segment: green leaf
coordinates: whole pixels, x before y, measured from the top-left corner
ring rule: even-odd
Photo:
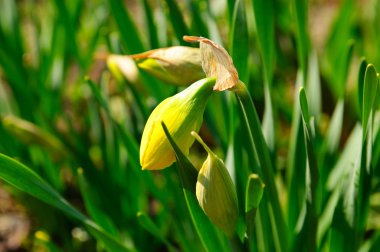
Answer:
[[[129,12],[125,8],[123,1],[115,0],[110,0],[109,3],[113,15],[112,15],[115,19],[119,31],[122,39],[123,44],[127,53],[130,54],[137,53],[145,51],[145,49],[140,38],[138,31],[130,16]]]
[[[356,163],[357,155],[360,151],[361,145],[361,128],[358,123],[351,132],[347,140],[344,148],[340,155],[338,160],[332,169],[328,178],[326,186],[328,191],[333,191],[336,186],[347,174],[351,172],[350,168],[350,164]]]
[[[366,59],[362,59],[359,69],[358,80],[358,98],[359,112],[362,118],[363,104],[363,99],[364,83],[365,75],[368,63],[367,63]]]
[[[337,87],[337,93],[339,98],[343,98],[345,94],[346,88],[346,84],[348,76],[348,73],[351,61],[353,55],[354,43],[351,39],[347,44],[346,49],[339,57],[338,60],[339,58],[338,64],[339,68],[336,69],[337,73],[333,74],[337,76],[337,83],[335,84]]]
[[[299,96],[301,111],[304,121],[307,126],[307,128],[310,128],[310,118],[308,104],[306,95],[305,91],[303,87],[301,87],[299,92]]]
[[[300,68],[302,72],[304,82],[305,84],[308,77],[307,74],[308,65],[307,67],[307,59],[309,52],[309,41],[307,25],[308,23],[308,0],[292,0],[295,12],[296,30],[296,35],[298,59],[300,63]]]
[[[273,152],[275,147],[275,124],[273,110],[273,105],[271,95],[271,91],[273,75],[274,47],[274,1],[272,0],[265,1],[257,0],[252,1],[257,32],[258,42],[263,63],[264,89],[265,106],[263,122],[263,132],[267,143],[270,150]],[[242,53],[241,55],[246,55]]]
[[[333,192],[328,199],[324,209],[319,220],[318,235],[318,241],[320,242],[325,238],[327,233],[332,233],[335,238],[338,227],[332,227],[332,225],[340,224],[336,221],[341,221],[347,225],[346,229],[342,228],[339,230],[344,232],[340,235],[352,235],[354,215],[353,216],[355,205],[355,196],[356,178],[358,170],[358,159],[360,158],[361,140],[361,128],[359,124],[357,124],[351,133],[346,143],[344,150],[329,175],[326,185],[327,190]],[[352,243],[345,242],[351,247]],[[345,244],[339,244],[342,246]]]
[[[60,210],[67,215],[83,224],[89,231],[92,234],[100,241],[111,251],[135,251],[132,244],[124,245],[114,239],[111,235],[107,233],[96,224],[74,208],[63,198],[48,184],[38,175],[30,169],[17,161],[0,153],[0,178],[20,190]]]
[[[249,145],[252,153],[248,154],[252,157],[257,154],[260,170],[252,172],[258,172],[259,176],[262,176],[264,183],[269,187],[266,191],[273,213],[272,220],[275,224],[276,231],[274,232],[275,238],[279,243],[279,249],[286,250],[288,245],[286,226],[279,200],[273,172],[274,171],[272,162],[270,156],[269,150],[265,141],[260,122],[255,106],[249,93],[244,83],[239,82],[236,92],[239,107],[243,116],[241,119],[242,123],[246,123],[247,136]],[[250,168],[254,170],[254,167]]]
[[[61,13],[62,14],[58,16],[60,20],[60,21],[64,26],[65,35],[66,41],[68,45],[69,49],[73,55],[78,61],[80,65],[83,69],[84,63],[82,59],[81,51],[78,49],[77,36],[76,37],[75,22],[76,22],[75,17],[69,10],[67,5],[69,4],[64,1],[56,0],[54,2],[56,6],[57,11]],[[72,3],[77,4],[78,4],[78,2],[72,1]]]
[[[309,251],[316,251],[317,247],[317,234],[318,224],[319,206],[320,196],[319,173],[316,155],[315,154],[315,137],[313,121],[310,117],[307,99],[305,91],[301,86],[299,97],[303,119],[304,133],[305,137],[307,154],[306,179],[306,211],[304,220],[300,231],[299,231],[295,246],[305,248]]]
[[[173,245],[164,237],[161,231],[157,226],[152,220],[151,218],[144,213],[142,212],[138,212],[137,215],[137,217],[141,226],[142,226],[153,235],[166,245],[170,252],[171,251],[177,251]]]
[[[184,35],[189,35],[189,33],[188,29],[184,20],[184,16],[182,12],[179,8],[176,1],[172,0],[167,0],[168,14],[172,25],[176,36],[178,41],[181,45],[185,45],[185,43],[182,39]]]
[[[379,121],[380,116],[380,112],[376,112],[375,114],[374,123],[374,136],[373,151],[372,155],[373,155],[372,162],[374,169],[374,175],[377,176],[378,176],[380,167],[380,119]],[[380,96],[380,82],[379,83],[378,92],[378,96]],[[378,99],[379,103],[380,101],[380,97]]]
[[[192,18],[191,26],[191,30],[192,34],[197,34],[200,36],[209,38],[209,33],[207,25],[210,25],[205,21],[206,19],[206,13],[207,9],[203,1],[202,0],[198,0],[196,1],[190,1],[190,6]]]
[[[275,6],[273,0],[268,0],[264,1],[260,0],[252,0],[254,12],[257,34],[263,64],[265,83],[271,86],[272,84],[273,67],[274,55],[274,10]]]
[[[273,111],[273,105],[271,95],[271,91],[269,85],[265,85],[264,88],[264,94],[265,106],[263,119],[262,126],[263,130],[263,134],[267,143],[267,145],[269,149],[272,153],[275,151],[275,141],[276,143],[275,134],[275,121]]]
[[[287,171],[289,180],[288,181],[289,188],[288,205],[288,221],[289,229],[291,234],[295,233],[296,226],[302,212],[301,211],[303,207],[306,190],[305,191],[306,185],[306,150],[301,111],[300,107],[298,103],[294,103],[293,110],[293,116],[289,147]],[[298,73],[294,95],[296,98],[299,93],[298,93],[304,82],[303,81],[302,73],[299,69]]]
[[[353,203],[355,207],[354,216],[354,225],[355,231],[354,235],[355,239],[354,248],[358,248],[364,237],[368,215],[369,214],[371,187],[371,182],[373,174],[372,156],[373,142],[373,129],[374,107],[374,102],[377,94],[378,81],[378,77],[374,66],[370,64],[367,67],[364,79],[363,96],[362,127],[363,125],[362,134],[362,141],[361,152],[360,167],[355,178],[355,197]]]
[[[366,137],[369,125],[368,126],[370,114],[373,108],[374,102],[375,101],[378,84],[378,82],[377,73],[375,67],[373,65],[369,64],[366,69],[364,80],[363,95],[362,115],[363,135],[363,142]]]
[[[350,65],[353,49],[353,42],[351,40],[353,36],[353,22],[356,10],[358,7],[355,0],[345,0],[340,2],[340,10],[336,17],[332,26],[325,45],[325,56],[326,54],[325,62],[326,68],[325,70],[331,89],[336,97],[342,98],[345,94],[346,81],[348,76],[348,70]]]
[[[179,174],[183,188],[186,189],[191,192],[195,193],[195,186],[197,179],[198,174],[195,168],[185,155],[183,153],[178,146],[174,141],[171,136],[164,122],[161,122],[162,126],[167,137],[176,155],[176,159],[178,163],[178,168],[177,170]]]
[[[0,1],[0,8],[2,12],[0,16],[0,33],[4,33],[4,40],[2,40],[2,46],[6,45],[10,51],[10,55],[15,56],[15,61],[23,62],[18,60],[22,58],[23,53],[21,33],[20,29],[23,28],[22,27],[18,13],[17,2],[11,1]]]
[[[8,116],[0,117],[2,123],[5,129],[21,142],[28,145],[34,145],[39,146],[47,150],[53,157],[56,161],[60,161],[66,159],[70,157],[69,152],[59,139],[53,135],[34,124],[30,122],[11,115],[6,115]]]
[[[79,167],[78,172],[78,179],[79,187],[85,203],[86,209],[90,216],[106,231],[113,235],[113,236],[117,236],[118,232],[111,219],[102,211],[101,207],[101,203],[99,197],[96,192],[88,183],[87,179],[85,178],[83,169]]]
[[[343,124],[344,108],[344,100],[338,100],[338,102],[334,110],[329,126],[325,140],[326,147],[329,154],[332,154],[336,152],[339,146]]]
[[[156,23],[154,19],[153,10],[155,11],[156,10],[152,8],[149,3],[148,0],[144,0],[143,2],[145,14],[146,21],[148,26],[148,32],[150,44],[150,48],[153,49],[158,48],[159,46],[158,36],[157,31],[158,31]]]
[[[87,75],[85,78],[85,80],[86,84],[90,87],[93,95],[94,95],[96,99],[107,113],[111,113],[110,112],[107,100],[105,98],[98,87],[95,84]]]
[[[335,185],[335,189],[329,197],[324,209],[320,216],[318,224],[317,239],[317,244],[321,244],[321,242],[331,226],[336,208],[339,200],[341,196],[341,184],[337,185]]]
[[[239,74],[239,78],[245,83],[249,83],[249,70],[248,72],[249,66],[248,60],[249,50],[249,45],[247,25],[244,2],[243,0],[237,0],[234,6],[233,17],[232,22],[230,28],[230,53],[233,60],[235,66]],[[242,57],[242,55],[247,55],[247,57]]]
[[[206,251],[228,251],[225,238],[216,228],[205,214],[199,205],[199,204],[195,195],[195,187],[197,178],[197,174],[195,168],[183,153],[174,141],[171,136],[167,128],[162,121],[162,126],[166,135],[176,154],[177,164],[177,169],[182,185],[185,198],[188,208],[190,214],[194,225],[199,236]]]
[[[322,107],[321,88],[321,84],[319,68],[317,52],[314,49],[310,54],[309,58],[308,67],[308,76],[306,88],[306,91],[309,103],[309,107],[310,115],[314,117],[315,117],[317,121],[321,113]]]

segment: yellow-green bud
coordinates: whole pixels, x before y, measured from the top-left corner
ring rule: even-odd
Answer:
[[[185,155],[187,155],[194,139],[190,134],[191,131],[199,131],[203,120],[203,115],[207,102],[208,98],[212,93],[215,82],[215,78],[207,78],[196,82],[181,92],[162,101],[152,112],[148,119],[143,132],[140,148],[140,162],[142,169],[155,170],[166,168],[175,161],[175,154],[161,126],[161,122],[164,122],[168,129],[174,140]]]
[[[196,48],[181,46],[174,46],[172,47],[164,48],[148,51],[140,54],[130,55],[136,62],[139,68],[140,68],[159,79],[165,82],[176,85],[188,85],[205,77],[206,76],[202,69],[200,54],[200,50]]]
[[[238,204],[236,191],[233,182],[223,161],[211,151],[198,135],[194,132],[191,134],[201,143],[208,153],[208,156],[206,160],[203,164],[199,172],[196,187],[196,196],[201,207],[205,213],[214,224],[220,228],[223,232],[229,236],[233,235],[236,227],[238,216]]]
[[[251,174],[248,178],[246,190],[246,201],[245,212],[249,212],[253,209],[257,209],[258,208],[264,192],[265,185],[258,175],[256,174]]]
[[[107,57],[107,63],[108,67],[117,80],[121,81],[121,80],[125,79],[130,83],[135,84],[139,82],[139,74],[138,69],[134,61],[130,56],[112,54]]]

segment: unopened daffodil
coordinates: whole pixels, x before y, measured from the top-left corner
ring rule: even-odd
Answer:
[[[191,131],[199,131],[203,120],[203,115],[208,99],[212,93],[215,82],[215,78],[207,78],[198,81],[179,93],[162,101],[152,112],[148,119],[143,132],[140,148],[140,162],[142,169],[155,170],[163,169],[171,165],[175,160],[175,154],[169,142],[166,137],[160,122],[164,122],[173,138],[184,154],[188,155],[190,146],[194,143],[194,139],[190,134]]]

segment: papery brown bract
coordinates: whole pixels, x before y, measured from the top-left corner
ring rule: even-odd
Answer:
[[[238,74],[231,57],[223,47],[210,40],[206,38],[194,36],[184,36],[183,39],[188,42],[200,42],[201,57],[202,63],[202,67],[207,77],[215,77],[217,81],[214,87],[214,90],[221,91],[234,88],[237,84],[239,80]]]

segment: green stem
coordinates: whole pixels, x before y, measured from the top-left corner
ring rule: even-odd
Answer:
[[[288,248],[286,226],[283,214],[281,208],[275,182],[272,165],[268,148],[263,135],[260,121],[251,97],[245,85],[240,81],[235,91],[239,104],[244,116],[244,122],[246,123],[249,134],[249,142],[251,150],[255,150],[260,163],[259,167],[259,175],[263,177],[265,183],[268,187],[268,194],[274,218],[277,237],[276,237],[279,242],[281,251],[287,251]]]

